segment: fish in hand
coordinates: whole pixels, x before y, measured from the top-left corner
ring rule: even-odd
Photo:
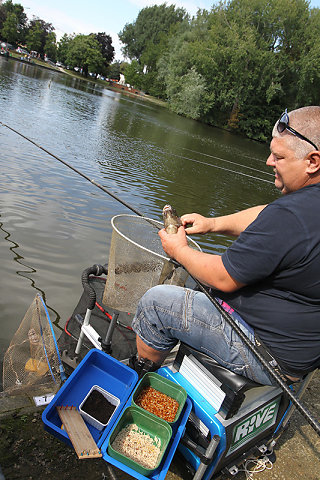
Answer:
[[[163,215],[164,227],[168,235],[169,234],[176,234],[179,228],[182,224],[181,220],[176,211],[171,205],[165,205],[163,208]],[[171,261],[166,261],[163,266],[160,276],[159,280],[159,284],[163,284],[166,281],[171,279],[174,273],[176,267]]]
[[[168,235],[169,234],[176,234],[178,230],[179,227],[183,225],[180,218],[177,214],[176,210],[170,205],[165,205],[163,208],[163,215],[164,227]]]

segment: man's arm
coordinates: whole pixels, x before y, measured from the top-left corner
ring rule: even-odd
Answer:
[[[164,229],[159,231],[159,235],[161,239],[163,248],[168,255],[176,260],[187,269],[189,273],[203,283],[225,292],[232,292],[244,286],[244,284],[237,282],[234,278],[230,276],[224,266],[220,255],[215,255],[197,251],[188,246],[187,240],[184,228],[179,227],[177,234],[169,235]]]
[[[233,236],[239,236],[241,232],[245,230],[257,217],[260,212],[264,209],[266,205],[260,205],[232,214],[219,217],[207,218],[195,213],[183,215],[181,218],[183,226],[190,224],[193,226],[187,227],[185,229],[186,234],[222,233]]]

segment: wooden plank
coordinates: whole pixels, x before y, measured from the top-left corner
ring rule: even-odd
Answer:
[[[62,423],[70,439],[79,459],[84,459],[102,457],[102,455],[82,417],[76,407],[62,406],[57,406],[56,408]]]

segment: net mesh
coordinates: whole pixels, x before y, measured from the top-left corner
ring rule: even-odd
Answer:
[[[37,295],[29,307],[4,356],[3,367],[3,385],[4,391],[8,394],[28,393],[30,391],[41,390],[41,387],[46,387],[54,392],[58,390],[60,383],[58,355],[55,346],[53,335],[46,312],[41,297]]]
[[[188,276],[188,272],[180,266],[176,267],[165,255],[158,233],[159,229],[163,227],[161,223],[147,218],[130,215],[119,215],[114,217],[111,222],[113,228],[109,255],[108,274],[103,299],[104,305],[117,310],[134,313],[139,300],[148,289],[159,284],[166,284],[184,286]],[[188,239],[190,246],[199,250],[201,249],[194,241]]]

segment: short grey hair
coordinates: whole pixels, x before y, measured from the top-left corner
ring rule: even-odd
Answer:
[[[312,141],[320,150],[320,106],[307,106],[288,112],[289,118],[289,125],[303,135]],[[303,158],[314,149],[311,144],[297,137],[287,130],[281,133],[277,131],[278,120],[273,128],[272,137],[286,137],[288,143],[288,147],[292,149],[295,153],[297,158]]]

